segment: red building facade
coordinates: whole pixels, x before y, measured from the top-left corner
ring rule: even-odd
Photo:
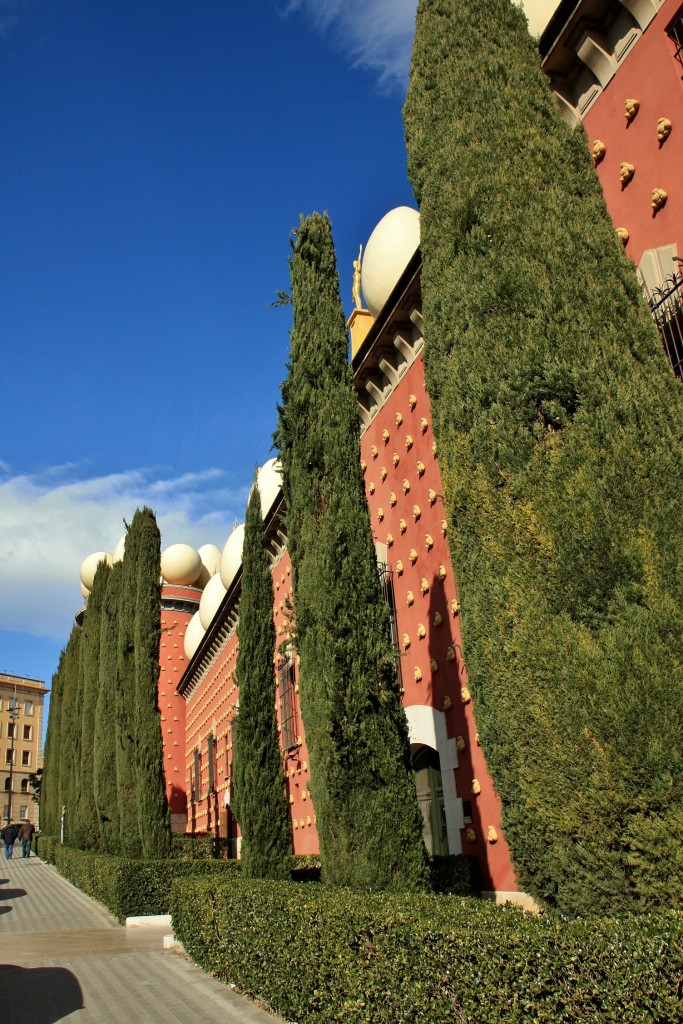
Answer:
[[[683,255],[683,10],[680,0],[622,0],[621,4],[602,1],[561,2],[540,39],[542,60],[564,117],[573,125],[583,123],[612,220],[642,278],[668,356],[678,376],[683,376],[682,262],[677,258]]]
[[[477,739],[476,702],[470,694],[461,634],[459,593],[450,559],[439,462],[424,379],[419,256],[412,246],[375,314],[357,308],[351,318],[354,377],[362,429],[359,451],[381,578],[392,619],[392,632],[410,736],[412,760],[427,849],[433,854],[474,854],[481,866],[483,891],[501,898],[521,898],[501,823],[501,806]],[[681,201],[683,154],[683,8],[678,0],[565,0],[557,8],[540,39],[541,58],[564,117],[578,128],[583,123],[613,221],[649,292],[655,320],[664,308],[666,323],[658,325],[675,371],[683,372],[679,256],[682,248]],[[232,764],[232,728],[239,698],[235,675],[241,570],[188,664],[177,690],[186,712],[185,754],[182,774],[187,798],[187,830],[210,831],[233,839],[232,853],[239,853],[239,833],[230,815]],[[316,854],[318,847],[305,734],[299,711],[297,656],[289,641],[288,607],[292,600],[291,567],[282,525],[282,494],[264,512],[272,567],[276,642],[273,689],[283,756],[283,785],[291,807],[293,848],[295,854]],[[360,281],[354,279],[354,295],[358,306]]]
[[[194,587],[179,586],[164,583],[161,593],[161,634],[159,654],[160,669],[158,687],[158,705],[160,713],[166,793],[171,817],[172,831],[185,832],[187,817],[186,813],[187,795],[185,768],[185,753],[186,739],[185,702],[177,691],[178,684],[184,673],[187,662],[184,650],[184,640],[186,627],[199,605],[201,590]]]

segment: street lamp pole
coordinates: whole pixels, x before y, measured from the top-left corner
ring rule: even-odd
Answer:
[[[10,824],[12,816],[12,795],[15,743],[16,725],[19,715],[18,704],[15,694],[15,699],[10,699],[8,703],[9,716],[11,727],[11,736],[9,781],[7,824]]]

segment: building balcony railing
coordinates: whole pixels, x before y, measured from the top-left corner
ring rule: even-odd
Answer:
[[[661,288],[645,289],[647,300],[655,323],[659,332],[663,347],[675,374],[679,379],[683,380],[683,269],[666,278]]]

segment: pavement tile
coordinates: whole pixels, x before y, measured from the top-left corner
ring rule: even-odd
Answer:
[[[87,1024],[198,1024],[283,1024],[282,1020],[251,1003],[172,950],[163,950],[164,927],[125,929],[108,912],[61,877],[55,869],[37,858],[4,860],[0,854],[0,1000],[2,1024],[55,1024],[59,1021]]]

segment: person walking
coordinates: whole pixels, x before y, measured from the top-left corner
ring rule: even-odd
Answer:
[[[32,838],[35,831],[35,827],[32,822],[25,820],[20,825],[17,838],[22,844],[22,858],[30,858]]]
[[[13,848],[19,830],[17,824],[8,823],[8,825],[0,831],[0,838],[2,838],[5,844],[5,853],[6,859],[11,859],[13,854]]]

